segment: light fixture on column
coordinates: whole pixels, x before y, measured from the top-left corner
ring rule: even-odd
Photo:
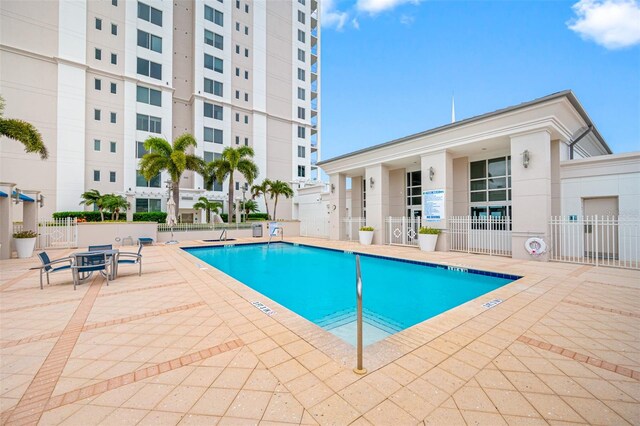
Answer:
[[[373,178],[374,177],[370,177],[369,181],[370,185],[370,188],[374,189],[372,188],[374,188],[374,184],[375,182]]]
[[[530,161],[530,154],[528,150],[524,150],[522,154],[522,163],[524,167],[524,168],[528,168]]]
[[[42,208],[44,205],[44,195],[40,194],[38,198],[37,197],[37,201],[38,203],[40,208]]]
[[[429,170],[429,180],[432,181],[433,181],[433,180],[435,173],[435,169],[432,167],[430,167]]]
[[[330,192],[333,194],[335,191],[335,184],[332,183],[330,186]]]
[[[18,188],[16,187],[13,192],[14,192],[14,202],[15,204],[19,204],[21,200],[20,201],[20,196],[22,193],[22,191]]]

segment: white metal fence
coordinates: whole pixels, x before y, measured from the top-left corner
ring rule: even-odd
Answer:
[[[449,250],[454,251],[483,254],[505,256],[511,256],[512,252],[511,229],[512,222],[510,217],[491,217],[463,216],[453,216],[448,219],[448,226]]]
[[[329,231],[330,227],[328,213],[323,216],[314,217],[308,218],[304,218],[300,220],[300,235],[306,237],[329,238]]]
[[[636,269],[640,269],[640,218],[601,216],[556,216],[551,218],[549,222],[550,234],[550,260],[555,261],[590,264],[598,266],[606,266]]]
[[[420,218],[408,217],[388,217],[385,221],[387,230],[385,239],[387,244],[396,245],[403,245],[418,246],[418,232],[421,225]]]
[[[229,224],[225,223],[217,223],[213,224],[201,223],[180,223],[176,224],[172,227],[164,223],[158,223],[158,232],[171,232],[173,227],[173,232],[203,231],[209,230],[213,231],[226,229],[230,230],[245,229],[251,229],[253,224],[250,222],[244,222],[240,223],[233,223]]]
[[[78,239],[77,224],[77,218],[69,218],[40,220],[38,224],[38,236],[36,242],[36,249],[67,248],[76,248]],[[21,232],[24,228],[23,223],[14,223],[13,232]]]
[[[366,226],[366,219],[363,217],[355,217],[351,218],[347,218],[343,219],[342,224],[344,231],[344,239],[350,241],[357,241],[359,238],[359,232],[360,228]]]

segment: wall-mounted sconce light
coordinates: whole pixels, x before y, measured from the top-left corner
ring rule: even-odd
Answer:
[[[42,208],[44,205],[44,198],[45,198],[41,193],[37,199],[37,203],[38,202],[40,208]]]
[[[429,170],[429,180],[432,181],[433,181],[433,180],[435,173],[435,169],[432,167],[430,167]]]
[[[335,192],[335,184],[332,183],[330,186],[330,190],[332,194]]]
[[[18,188],[16,187],[13,192],[14,192],[14,202],[15,204],[19,204],[21,200],[20,201],[20,196],[22,193],[22,191]]]
[[[369,181],[370,185],[370,188],[373,188],[374,186],[375,181],[374,181],[373,177],[370,177]]]
[[[524,150],[522,154],[522,163],[524,167],[524,168],[528,168],[530,161],[530,154],[528,150]]]

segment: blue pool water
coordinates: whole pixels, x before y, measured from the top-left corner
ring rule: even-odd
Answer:
[[[285,243],[273,243],[269,245],[257,244],[215,247],[186,248],[188,252],[305,318],[330,331],[352,344],[355,339],[355,254]],[[416,324],[511,282],[519,277],[497,274],[460,272],[413,262],[399,261],[381,257],[361,256],[365,333],[365,343],[371,343]]]

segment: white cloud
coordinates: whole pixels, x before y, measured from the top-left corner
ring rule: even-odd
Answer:
[[[358,0],[356,6],[357,9],[362,12],[366,12],[372,14],[376,14],[385,11],[390,10],[400,5],[407,3],[418,4],[421,0]]]
[[[360,29],[360,25],[358,20],[357,18],[353,18],[351,22],[354,29],[358,30]]]
[[[343,28],[349,16],[348,12],[338,10],[333,0],[322,0],[321,7],[321,23],[323,27],[333,27],[339,30]]]
[[[400,18],[400,23],[407,26],[411,26],[414,23],[415,19],[413,16],[403,14]]]
[[[591,40],[609,49],[617,49],[640,44],[640,2],[636,0],[582,0],[572,6],[577,17],[567,23],[568,27],[585,39]]]

